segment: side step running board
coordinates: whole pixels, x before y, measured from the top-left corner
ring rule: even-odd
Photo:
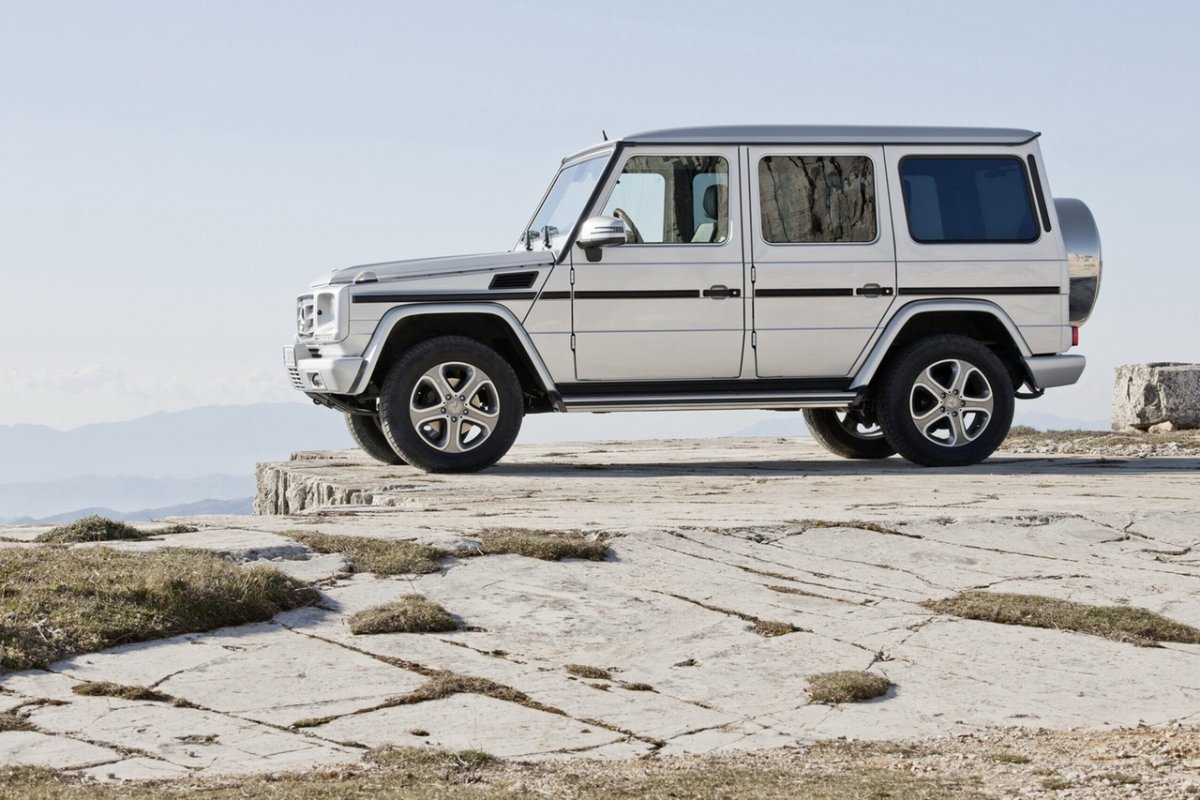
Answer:
[[[740,410],[821,408],[826,407],[848,407],[859,397],[859,392],[844,391],[840,392],[783,392],[699,393],[628,395],[584,395],[564,396],[562,402],[567,412],[645,411],[650,410],[672,411],[718,409]]]

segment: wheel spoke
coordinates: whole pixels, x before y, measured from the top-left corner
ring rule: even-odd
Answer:
[[[428,380],[433,386],[434,390],[438,392],[439,399],[447,399],[453,392],[445,373],[452,364],[441,364],[429,370],[424,374],[423,378]]]
[[[919,375],[914,383],[914,389],[919,388],[923,389],[929,393],[934,399],[939,399],[943,397],[950,391],[950,387],[944,386],[933,376],[932,371],[933,365],[924,371]]]
[[[946,443],[950,446],[957,446],[965,443],[971,440],[963,423],[963,416],[959,413],[950,415],[951,439]]]

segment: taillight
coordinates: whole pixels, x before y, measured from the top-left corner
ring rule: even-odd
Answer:
[[[1072,346],[1079,346],[1079,326],[1072,326]]]

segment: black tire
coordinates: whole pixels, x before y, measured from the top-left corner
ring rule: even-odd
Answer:
[[[390,446],[384,434],[378,417],[372,415],[347,413],[346,418],[347,426],[354,441],[367,455],[380,462],[391,465],[400,465],[406,463],[402,457]]]
[[[983,461],[997,449],[1006,437],[1011,426],[1014,407],[1014,390],[1011,376],[1004,363],[991,349],[974,339],[957,335],[941,335],[918,340],[894,355],[879,378],[876,411],[885,438],[905,459],[923,466],[940,467],[969,465]]]
[[[863,427],[854,413],[832,409],[803,409],[803,415],[807,426],[813,438],[828,450],[836,455],[850,459],[883,459],[895,454],[896,450],[887,440],[878,429],[869,433],[862,431]]]
[[[428,472],[473,472],[488,468],[507,453],[519,433],[523,417],[523,393],[517,374],[502,356],[478,341],[462,336],[442,336],[424,342],[407,351],[389,370],[380,395],[380,421],[388,443],[411,465]],[[463,397],[454,393],[463,388]]]

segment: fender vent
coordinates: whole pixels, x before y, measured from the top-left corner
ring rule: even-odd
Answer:
[[[532,287],[538,275],[537,271],[530,271],[528,272],[505,273],[495,275],[492,280],[489,286],[490,290],[507,289],[520,289]]]

